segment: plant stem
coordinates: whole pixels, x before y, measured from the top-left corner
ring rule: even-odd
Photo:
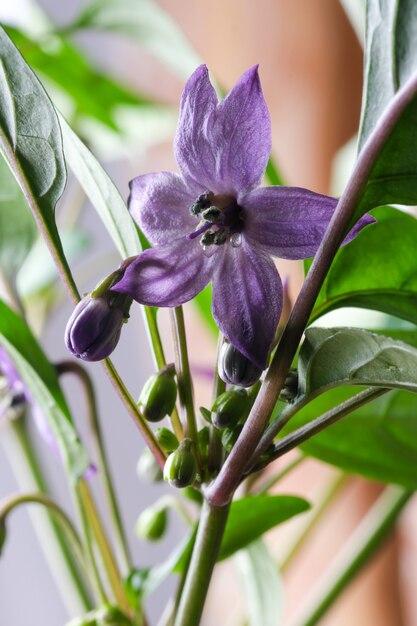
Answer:
[[[315,626],[321,619],[350,582],[382,544],[383,540],[388,536],[401,512],[414,493],[394,487],[388,487],[360,524],[344,547],[343,550],[318,584],[317,588],[308,600],[298,616],[291,622],[291,626]]]
[[[174,624],[178,626],[199,626],[211,577],[218,555],[230,507],[217,508],[204,501],[201,513],[199,525],[192,555]]]
[[[354,214],[366,186],[369,176],[381,150],[404,110],[414,98],[417,90],[417,76],[413,76],[396,94],[388,107],[380,118],[374,130],[363,147],[349,181],[333,215],[306,279],[294,306],[263,384],[247,421],[237,442],[214,483],[208,491],[207,496],[212,504],[220,506],[229,502],[244,472],[248,458],[251,458],[275,406],[313,308],[316,299],[335,255],[352,224]]]
[[[202,461],[199,447],[197,423],[194,408],[192,382],[189,365],[186,337],[183,312],[182,306],[170,310],[175,350],[175,362],[178,385],[178,391],[180,407],[183,414],[183,421],[186,421],[186,433],[192,439],[194,446],[194,450],[197,466],[200,476],[202,475]]]
[[[132,564],[125,533],[109,468],[107,456],[104,445],[98,415],[95,392],[92,381],[86,370],[78,363],[74,361],[63,361],[56,365],[57,370],[60,375],[68,373],[74,374],[82,384],[85,392],[90,430],[95,450],[95,456],[98,460],[99,470],[99,476],[102,482],[111,519],[113,526],[114,532],[117,542],[116,547],[119,559],[122,564],[123,573],[126,575],[131,568]]]
[[[46,494],[40,493],[21,493],[8,496],[0,502],[0,518],[5,524],[9,514],[17,507],[23,504],[37,504],[41,505],[47,509],[57,522],[65,535],[80,569],[88,580],[89,573],[84,558],[82,545],[77,533],[71,521],[63,510],[52,500]]]
[[[391,391],[385,388],[370,388],[358,393],[356,395],[326,412],[314,420],[299,428],[280,440],[275,445],[275,450],[269,459],[274,460],[283,456],[288,452],[355,410],[375,399]],[[280,417],[265,433],[259,445],[259,450],[264,450],[273,439],[278,428],[278,432],[288,421],[294,413],[293,409],[287,413],[283,412]],[[255,451],[254,458],[258,452]]]
[[[125,595],[121,580],[121,576],[104,529],[93,498],[88,485],[83,479],[78,482],[76,489],[90,526],[94,535],[95,540],[101,556],[106,573],[116,601],[122,610],[128,614],[131,612]]]
[[[70,615],[78,614],[93,608],[90,596],[76,568],[61,529],[52,518],[52,517],[42,510],[32,510],[30,514],[33,525],[51,570],[55,574],[54,578],[56,582],[63,601]],[[46,493],[45,482],[35,452],[27,435],[25,425],[24,416],[2,426],[1,439],[17,480],[22,489]]]

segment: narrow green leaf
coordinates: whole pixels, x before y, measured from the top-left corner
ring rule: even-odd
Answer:
[[[64,189],[66,176],[59,123],[53,106],[40,83],[4,31],[0,27],[0,147],[22,190],[38,224],[46,239],[52,253],[56,258],[67,277],[74,295],[78,295],[77,290],[65,257],[55,222],[55,206]]]
[[[237,552],[234,559],[241,581],[248,613],[248,626],[277,626],[281,623],[283,612],[283,594],[282,585],[277,566],[274,562],[263,541],[259,540],[252,543],[244,549]]]
[[[66,28],[67,33],[78,29],[91,28],[120,33],[131,38],[158,58],[171,69],[183,78],[187,78],[196,67],[201,64],[201,59],[189,43],[172,18],[152,0],[92,0],[83,10],[80,16]]]
[[[278,496],[259,495],[250,496],[234,501],[231,507],[219,556],[219,560],[226,559],[238,550],[243,548],[260,537],[266,532],[277,525],[286,521],[292,517],[304,512],[309,509],[309,503],[304,499],[292,496]]]
[[[16,180],[7,163],[0,154],[0,270],[9,280],[14,281],[17,272],[30,250],[36,238],[36,225],[28,208],[26,200]]]
[[[312,315],[313,320],[330,311],[340,307],[353,306],[378,310],[401,318],[417,324],[417,258],[415,251],[417,236],[417,220],[412,216],[392,207],[381,207],[373,212],[377,220],[376,224],[366,228],[348,245],[339,250],[332,265],[318,297]]]
[[[396,483],[410,489],[417,489],[417,395],[401,391],[392,391],[357,410],[313,437],[301,446],[304,453],[349,472],[361,475],[367,478],[388,483]],[[283,434],[288,433],[309,422],[356,393],[358,388],[340,387],[318,397],[296,414],[290,421]]]
[[[307,329],[304,342],[301,348],[298,361],[299,383],[299,396],[302,404],[333,387],[342,385],[373,386],[388,388],[395,388],[417,392],[417,349],[400,341],[365,330],[352,328],[334,328],[328,329],[316,327]]]
[[[92,154],[72,130],[62,117],[60,119],[63,136],[65,156],[70,167],[98,214],[114,242],[122,258],[136,255],[141,251],[141,247],[137,229],[121,196],[113,182]]]
[[[0,344],[7,352],[13,361],[17,371],[49,423],[59,445],[62,456],[74,480],[82,477],[88,466],[88,458],[85,450],[79,439],[71,419],[69,410],[61,390],[55,370],[48,360],[23,320],[4,303],[0,300]]]

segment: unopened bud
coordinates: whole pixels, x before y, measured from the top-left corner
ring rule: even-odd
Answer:
[[[164,428],[157,428],[155,432],[156,437],[161,446],[166,453],[169,454],[176,450],[178,448],[179,442],[177,438],[174,433],[167,428],[163,427]]]
[[[209,447],[210,435],[210,431],[207,425],[198,431],[198,438],[199,448],[203,463],[207,460]]]
[[[235,428],[231,429],[232,428],[227,428],[222,431],[221,441],[224,448],[226,452],[230,453],[238,438],[242,430],[243,426],[238,424]]]
[[[285,380],[284,386],[280,393],[280,399],[287,402],[293,402],[297,395],[298,391],[298,372],[293,369],[289,371]]]
[[[212,423],[215,427],[220,429],[227,428],[233,428],[240,420],[246,416],[248,409],[248,397],[246,391],[243,389],[231,389],[218,396],[212,407]]]
[[[141,393],[138,403],[142,408],[144,416],[148,421],[157,422],[161,420],[167,415],[171,414],[175,406],[177,391],[176,383],[174,378],[175,374],[175,369],[172,364],[167,366],[160,371],[149,378],[144,387]]]
[[[66,326],[65,337],[66,346],[73,355],[86,361],[99,361],[109,356],[115,348],[119,340],[123,323],[128,319],[132,298],[123,294],[114,293],[110,291],[111,286],[121,278],[124,270],[117,270],[98,285],[92,293],[84,297],[76,306]]]
[[[151,451],[147,448],[145,448],[138,461],[137,466],[137,473],[139,477],[150,483],[159,482],[163,480],[163,474],[161,469],[154,457]]]
[[[147,508],[142,512],[137,521],[135,527],[135,531],[138,536],[148,541],[157,541],[162,538],[167,528],[168,516],[166,507],[161,507],[156,505],[156,506]]]
[[[220,352],[218,364],[218,371],[220,376],[223,381],[240,387],[249,387],[259,380],[262,371],[257,367],[231,344],[224,344]]]
[[[191,439],[186,438],[181,443],[177,450],[172,453],[168,458],[165,464],[164,471],[164,479],[168,481],[171,485],[179,488],[183,488],[193,483],[196,476],[196,467],[194,455],[192,451],[192,443]]]

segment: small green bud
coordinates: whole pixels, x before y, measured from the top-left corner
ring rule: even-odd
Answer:
[[[137,473],[139,477],[149,483],[159,482],[163,480],[163,473],[160,467],[154,457],[151,451],[147,447],[145,449],[139,458],[137,465]]]
[[[207,459],[209,446],[210,436],[210,431],[207,425],[198,431],[198,439],[201,456],[204,463]]]
[[[193,483],[196,476],[196,467],[194,455],[192,451],[192,439],[185,438],[180,444],[177,450],[170,454],[165,464],[164,471],[164,479],[168,481],[171,485],[179,488],[183,488]]]
[[[246,416],[248,409],[248,397],[245,389],[239,388],[237,389],[230,389],[219,396],[215,401],[212,407],[212,423],[215,427],[220,429],[227,428],[233,428],[240,420]]]
[[[168,516],[166,507],[157,506],[150,507],[144,510],[139,517],[135,525],[135,533],[141,538],[148,541],[157,541],[162,538],[167,528]]]
[[[243,427],[242,425],[238,425],[234,429],[227,428],[222,431],[221,441],[224,448],[229,454],[238,439]]]
[[[177,391],[176,383],[174,379],[175,371],[173,364],[170,364],[149,378],[144,387],[140,396],[138,403],[142,407],[143,413],[146,419],[151,422],[157,422],[163,419],[167,415],[171,414],[175,406]]]
[[[178,448],[179,444],[178,440],[174,433],[167,428],[163,427],[164,428],[157,428],[155,432],[156,437],[161,446],[166,453],[169,454],[176,450]]]

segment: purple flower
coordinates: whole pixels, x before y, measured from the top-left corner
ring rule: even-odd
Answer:
[[[130,211],[140,227],[155,247],[144,252],[128,267],[122,279],[112,289],[129,294],[140,303],[153,306],[175,307],[191,299],[211,281],[213,286],[213,315],[220,329],[228,340],[258,368],[264,369],[280,316],[283,298],[281,280],[270,255],[287,259],[304,259],[315,255],[337,203],[336,199],[294,187],[272,187],[258,188],[267,164],[271,147],[271,131],[269,114],[263,96],[256,66],[248,70],[224,99],[219,103],[205,66],[200,66],[187,81],[181,100],[180,113],[174,148],[181,175],[167,172],[147,174],[134,179],[131,184]],[[372,218],[365,216],[352,230],[345,242],[351,240]]]

